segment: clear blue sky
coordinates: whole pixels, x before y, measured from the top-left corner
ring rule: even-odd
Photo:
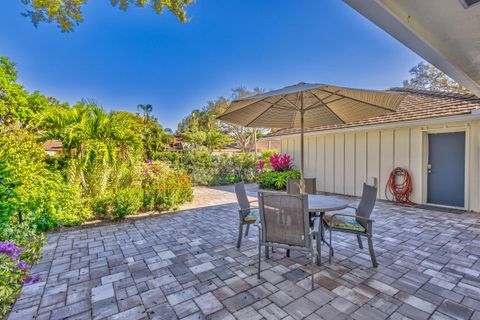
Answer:
[[[72,33],[62,33],[53,25],[42,24],[36,30],[27,18],[20,16],[24,8],[20,0],[7,0],[0,3],[0,55],[7,56],[17,63],[21,82],[30,91],[36,90],[72,104],[85,97],[95,99],[106,108],[135,111],[138,103],[151,103],[154,107],[154,112],[163,126],[175,129],[177,123],[193,109],[202,107],[209,100],[222,95],[229,96],[231,88],[241,86],[274,89],[302,81],[324,83],[363,88],[381,89],[401,85],[402,80],[409,77],[408,70],[422,59],[341,1],[336,0],[199,0],[189,8],[190,23],[182,24],[169,13],[158,15],[151,10],[134,8],[126,13],[110,6],[110,0],[90,0],[84,10],[85,21]]]

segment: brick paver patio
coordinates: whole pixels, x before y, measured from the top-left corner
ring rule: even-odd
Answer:
[[[234,195],[229,188],[197,188],[195,201],[184,210],[176,213],[49,234],[42,262],[32,269],[43,277],[41,282],[25,287],[11,314],[10,319],[202,319],[344,319],[349,318],[370,320],[387,318],[398,319],[480,319],[480,215],[472,213],[457,215],[396,206],[378,202],[374,215],[375,244],[379,268],[372,269],[367,249],[359,250],[353,236],[336,236],[334,240],[336,254],[331,265],[325,263],[316,269],[316,290],[310,291],[308,259],[306,255],[294,251],[289,259],[282,250],[276,250],[271,259],[262,263],[262,280],[256,279],[257,231],[254,227],[243,243],[240,251],[235,248],[237,229],[237,215]],[[359,200],[346,198],[354,203]]]

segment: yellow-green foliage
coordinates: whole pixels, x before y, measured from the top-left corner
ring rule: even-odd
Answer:
[[[34,225],[40,230],[45,230],[61,226],[67,226],[81,223],[86,220],[89,214],[81,199],[79,190],[69,185],[60,173],[50,170],[45,163],[45,155],[43,147],[37,143],[31,134],[22,129],[13,127],[5,128],[0,128],[0,161],[4,166],[4,170],[8,173],[10,182],[16,186],[12,189],[16,196],[8,200],[15,206],[11,216],[2,215],[3,219],[0,224],[10,222],[17,219],[16,213],[21,211],[27,223]]]

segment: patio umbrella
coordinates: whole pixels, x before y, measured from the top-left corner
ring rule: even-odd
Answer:
[[[301,158],[300,163],[301,181],[300,186],[302,193],[304,189],[304,134],[305,128],[348,123],[357,121],[394,112],[402,100],[405,94],[382,91],[364,90],[321,84],[302,83],[286,87],[281,89],[255,95],[233,101],[223,114],[219,116],[220,120],[245,127],[260,128],[300,128],[301,138]]]

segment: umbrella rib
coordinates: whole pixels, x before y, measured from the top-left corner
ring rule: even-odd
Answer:
[[[266,110],[261,113],[251,121],[247,124],[246,123],[245,127],[248,127],[260,117],[266,113],[268,111],[277,103],[283,98],[281,97],[275,102],[270,104],[270,105]],[[287,108],[286,109],[290,111],[292,110],[288,108]]]
[[[263,101],[269,98],[270,97],[266,97],[264,98],[263,98],[257,101],[254,101],[246,105],[239,109],[228,112],[226,111],[230,111],[228,109],[221,115],[217,118],[222,118],[224,116],[237,111],[247,107],[255,103],[258,103]]]
[[[319,103],[323,105],[330,113],[334,115],[334,117],[338,119],[338,120],[344,124],[347,122],[345,121],[341,118],[326,104],[314,93],[312,93],[315,97],[316,98],[318,99]]]
[[[285,96],[281,96],[281,99],[278,101],[283,100],[285,101],[293,107],[295,111],[298,111],[298,106],[295,105],[286,99]],[[291,110],[290,108],[289,110]]]
[[[337,95],[346,99],[350,99],[351,100],[369,105],[377,108],[391,112],[395,112],[395,110],[392,110],[388,108],[377,105],[364,101],[354,98],[349,97],[338,93],[340,91],[336,91],[338,92],[334,94]],[[320,88],[316,89],[325,92],[330,93],[332,93],[328,91]]]

